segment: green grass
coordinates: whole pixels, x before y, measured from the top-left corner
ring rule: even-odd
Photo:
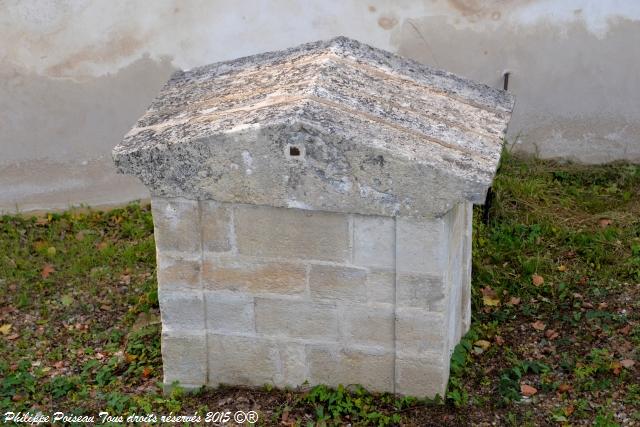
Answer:
[[[625,419],[640,423],[640,202],[640,166],[627,165],[588,167],[511,157],[506,153],[494,185],[495,196],[487,225],[482,222],[482,207],[476,207],[474,218],[473,271],[473,327],[454,352],[448,394],[433,401],[368,393],[359,387],[331,389],[323,386],[298,390],[252,389],[225,387],[185,395],[178,386],[167,396],[160,389],[161,365],[153,229],[149,207],[135,204],[107,212],[78,210],[41,217],[5,216],[0,219],[0,413],[21,411],[94,415],[103,410],[113,415],[187,413],[257,408],[263,425],[289,424],[454,425],[496,421],[504,425],[574,424],[621,425]],[[535,394],[523,398],[522,385],[536,388]],[[542,278],[544,283],[535,285],[532,277]]]

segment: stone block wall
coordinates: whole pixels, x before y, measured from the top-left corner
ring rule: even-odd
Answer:
[[[373,216],[155,197],[152,202],[157,250],[159,294],[163,327],[162,344],[165,385],[178,380],[183,387],[192,388],[203,385],[234,384],[296,386],[304,383],[333,385],[358,383],[371,390],[422,396],[443,395],[447,384],[451,351],[469,326],[470,306],[471,203],[459,203],[442,218],[423,219]]]

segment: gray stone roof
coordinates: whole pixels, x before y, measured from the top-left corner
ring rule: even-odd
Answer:
[[[306,44],[282,51],[265,53],[175,73],[143,116],[112,152],[119,171],[137,176],[157,195],[212,199],[221,201],[388,215],[439,215],[463,199],[480,203],[494,176],[501,153],[502,139],[515,101],[510,94],[343,37]]]

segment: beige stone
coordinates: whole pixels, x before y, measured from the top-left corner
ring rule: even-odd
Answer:
[[[336,341],[338,336],[338,315],[336,307],[331,304],[324,304],[277,299],[256,298],[255,310],[257,334],[290,338],[310,339],[324,341]]]
[[[228,204],[222,204],[215,202],[206,200],[201,202],[202,215],[201,218],[202,232],[203,250],[211,252],[226,252],[232,250],[232,237],[231,235],[232,229],[230,207]]]
[[[396,310],[395,332],[396,348],[399,353],[412,355],[416,357],[429,357],[433,356],[440,360],[444,357],[445,350],[445,333],[444,329],[446,314],[424,312],[422,309],[404,308],[397,307]]]
[[[200,283],[201,257],[186,258],[179,253],[170,253],[167,251],[159,251],[157,254],[157,276],[159,289],[164,290],[199,289]]]
[[[448,368],[434,364],[430,359],[410,358],[397,358],[395,363],[396,367],[396,377],[395,392],[403,395],[428,397],[432,398],[438,395],[444,398],[446,391],[448,379]]]
[[[190,386],[197,386],[206,384],[207,378],[207,358],[206,337],[204,331],[196,331],[187,334],[183,331],[176,333],[163,331],[161,338],[162,353],[164,377],[164,383],[169,385],[176,381],[183,385]]]
[[[395,267],[395,224],[393,218],[376,216],[354,215],[354,236],[353,240],[354,262],[357,265],[376,268],[393,270]]]
[[[352,304],[342,307],[340,321],[340,329],[342,336],[342,341],[344,345],[349,345],[353,344],[367,346],[378,346],[391,351],[394,347],[395,324],[394,313],[394,305],[388,304],[365,305],[363,304]]]
[[[296,386],[302,384],[305,378],[305,355],[304,346],[299,344],[283,343],[252,337],[222,335],[209,333],[208,338],[209,368],[209,384],[213,386],[220,384],[240,384],[258,386],[269,384],[282,387],[287,386]]]
[[[311,266],[309,277],[309,288],[312,299],[321,300],[336,300],[354,302],[362,302],[366,301],[367,295],[367,289],[365,283],[367,272],[363,269],[343,266],[331,265],[321,265],[315,264]]]
[[[250,334],[255,332],[254,303],[254,298],[250,295],[240,293],[228,292],[223,291],[219,292],[205,291],[204,295],[206,307],[206,326],[207,330],[227,333],[246,333]]]
[[[304,293],[306,277],[306,266],[296,263],[271,261],[263,261],[254,259],[205,257],[203,267],[203,288],[211,290],[229,290],[260,294],[268,293],[292,295]]]
[[[326,384],[331,386],[359,384],[371,391],[388,391],[393,390],[394,364],[394,357],[393,353],[376,354],[353,350],[346,350],[333,346],[311,346],[307,346],[307,360],[312,384]]]
[[[374,302],[389,303],[395,301],[395,286],[396,276],[394,271],[369,271],[366,276],[365,284],[366,286],[367,301]]]
[[[442,276],[438,276],[423,274],[397,273],[396,282],[396,304],[400,307],[411,307],[422,308],[429,311],[436,311],[441,312],[445,310],[445,304],[446,300],[445,291],[445,284]]]
[[[199,254],[201,250],[200,217],[198,201],[176,198],[168,199],[157,197],[152,198],[152,211],[154,223],[154,233],[157,249],[160,251],[180,251],[185,252],[188,256],[191,254]]]
[[[448,245],[447,224],[442,218],[426,219],[418,219],[398,217],[396,221],[396,268],[398,272],[409,273],[419,273],[437,275],[446,270],[447,266]]]
[[[198,291],[185,291],[179,292],[161,291],[159,294],[159,300],[163,329],[170,330],[175,330],[196,331],[205,329],[204,308],[204,302],[202,292]]]
[[[255,256],[297,258],[312,260],[320,260],[343,261],[349,258],[348,220],[346,215],[322,212],[314,212],[297,209],[290,209],[259,206],[243,206],[237,207],[234,213],[235,217],[235,226],[238,251],[242,254]]]

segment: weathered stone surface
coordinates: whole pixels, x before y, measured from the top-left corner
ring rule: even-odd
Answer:
[[[202,234],[203,250],[213,252],[226,252],[232,250],[232,227],[230,210],[230,206],[210,201],[201,201],[201,216]]]
[[[345,261],[349,256],[348,217],[341,214],[322,212],[313,212],[297,209],[286,209],[261,206],[238,206],[235,211],[235,224],[237,245],[240,254],[259,256],[297,258],[313,260]]]
[[[159,251],[180,251],[189,255],[193,254],[199,256],[201,249],[200,220],[198,202],[196,201],[179,198],[172,199],[158,198],[152,198],[152,211],[154,223],[154,233],[156,246]]]
[[[396,283],[395,271],[368,271],[366,279],[366,287],[367,301],[374,302],[379,302],[386,303],[395,301]]]
[[[428,355],[435,355],[439,360],[444,358],[445,350],[445,323],[446,315],[438,313],[429,313],[422,309],[400,308],[396,308],[395,331],[396,346],[399,353],[412,355],[414,357],[425,357]]]
[[[217,292],[205,291],[204,295],[206,307],[206,326],[207,330],[227,333],[255,333],[254,298],[250,295],[232,292]]]
[[[395,362],[396,368],[396,378],[395,391],[400,394],[412,396],[434,396],[438,394],[443,398],[445,395],[448,379],[449,369],[448,365],[442,366],[434,363],[430,359],[418,358],[404,358],[398,357]]]
[[[178,251],[178,253],[166,251],[158,251],[156,256],[157,262],[157,276],[159,289],[171,291],[186,289],[200,289],[200,281],[201,259],[200,254],[194,254],[188,258]]]
[[[323,300],[337,300],[353,302],[362,302],[366,301],[367,295],[367,291],[365,283],[366,279],[366,270],[350,267],[335,265],[321,265],[315,264],[311,266],[309,277],[309,288],[312,299]]]
[[[393,270],[395,267],[395,224],[393,218],[370,216],[354,215],[354,240],[353,244],[354,248],[354,263],[362,266]]]
[[[287,50],[262,54],[175,73],[146,113],[112,152],[119,171],[138,176],[156,195],[321,210],[386,215],[441,215],[462,199],[481,203],[495,172],[501,151],[502,139],[515,100],[509,94],[339,36],[329,41],[311,43]]]
[[[342,342],[346,345],[354,344],[365,346],[377,346],[389,350],[394,349],[395,329],[395,321],[394,308],[393,304],[382,304],[368,305],[352,304],[344,306],[340,317],[340,329],[342,337]]]
[[[263,261],[258,259],[229,257],[211,257],[205,256],[203,264],[203,288],[211,290],[229,290],[259,294],[268,293],[294,295],[301,294],[305,291],[306,267],[297,263],[273,261]]]
[[[309,345],[307,349],[307,359],[311,382],[315,384],[327,384],[333,386],[359,384],[372,391],[384,391],[393,390],[394,364],[394,353],[369,353],[362,351],[342,349],[337,346],[321,346]]]
[[[447,268],[449,250],[448,248],[449,240],[447,222],[442,218],[417,220],[412,218],[398,217],[396,221],[396,268],[399,273],[419,273],[435,275],[441,275]]]
[[[436,311],[441,312],[445,310],[445,286],[444,275],[436,276],[415,273],[397,273],[396,282],[396,304],[400,307],[418,307],[430,311]]]
[[[255,311],[257,332],[262,335],[289,338],[310,339],[322,341],[335,341],[338,336],[338,315],[335,305],[304,302],[281,299],[274,299],[256,298]]]
[[[163,329],[168,330],[177,330],[196,331],[205,329],[204,308],[204,301],[202,292],[198,291],[185,291],[181,292],[165,291],[159,292],[159,300]]]
[[[164,377],[163,381],[167,386],[177,380],[181,385],[192,386],[200,386],[206,384],[207,378],[207,359],[206,336],[204,330],[190,332],[180,331],[179,332],[163,331],[161,338],[162,353]]]
[[[209,384],[215,386],[221,383],[228,384],[241,384],[259,386],[270,384],[282,387],[301,385],[305,379],[305,350],[303,345],[299,344],[286,343],[252,337],[233,336],[210,333],[208,337],[209,371]]]

